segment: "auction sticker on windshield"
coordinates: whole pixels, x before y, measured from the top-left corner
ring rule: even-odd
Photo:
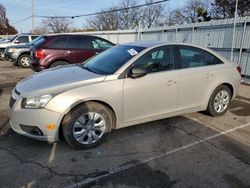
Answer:
[[[128,50],[127,50],[130,55],[133,56],[137,55],[139,53],[137,51],[132,48]]]

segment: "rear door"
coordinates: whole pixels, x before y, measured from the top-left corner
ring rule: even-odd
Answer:
[[[65,52],[69,58],[70,58],[72,63],[81,63],[84,61],[97,54],[96,51],[93,46],[92,42],[90,38],[86,36],[70,36],[68,42],[66,46],[66,50]]]
[[[207,102],[209,98],[209,94],[214,84],[213,83],[214,79],[216,78],[217,68],[215,65],[223,63],[211,54],[201,49],[193,47],[186,46],[177,46],[176,51],[177,49],[178,62],[180,67],[179,72],[180,81],[180,85],[178,104],[178,108],[181,110],[192,108],[200,107],[204,106]]]

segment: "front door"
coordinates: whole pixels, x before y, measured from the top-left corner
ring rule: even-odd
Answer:
[[[162,47],[158,47],[148,52],[138,59],[133,65],[133,67],[138,67],[146,69],[148,73],[144,77],[136,78],[137,79],[127,78],[124,81],[123,96],[124,124],[132,121],[139,121],[142,119],[154,117],[176,111],[177,106],[179,77],[178,76],[178,70],[175,70],[173,47],[171,46],[164,46]]]

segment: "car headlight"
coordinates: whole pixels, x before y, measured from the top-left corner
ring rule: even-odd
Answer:
[[[31,109],[37,109],[44,108],[47,104],[52,98],[52,96],[50,95],[44,95],[42,96],[30,98],[24,98],[21,105],[22,108]]]
[[[10,48],[9,47],[8,52],[13,53],[16,51],[16,48]]]

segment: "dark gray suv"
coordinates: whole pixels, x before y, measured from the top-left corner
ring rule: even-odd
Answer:
[[[25,68],[30,66],[30,59],[31,61],[30,54],[30,47],[33,45],[43,37],[41,36],[40,36],[36,38],[29,43],[21,45],[17,45],[11,46],[6,47],[5,52],[4,50],[4,55],[5,59],[6,59],[11,62],[15,65],[20,65],[18,66],[23,67]]]

